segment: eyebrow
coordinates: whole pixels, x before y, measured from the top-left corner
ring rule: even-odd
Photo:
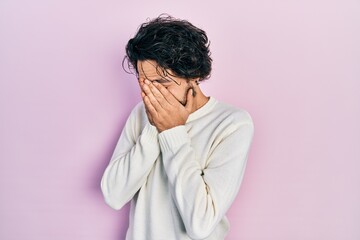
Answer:
[[[140,66],[144,76],[143,77],[148,80],[152,82],[155,81],[161,84],[167,83],[171,83],[173,82],[177,84],[178,85],[182,85],[180,84],[176,81],[174,79],[170,78],[172,80],[166,79],[167,78],[161,76],[158,71],[158,68],[150,62],[148,62],[156,68],[156,72],[157,72],[160,78],[161,79],[154,79],[152,80],[147,77],[144,70],[143,71],[143,67],[141,63]],[[140,74],[138,74],[138,79],[140,76]],[[167,71],[166,72],[167,74]]]
[[[155,79],[149,79],[148,76],[147,77],[143,69],[142,64],[141,65],[141,69],[143,73],[143,76],[141,76],[148,80],[152,82],[156,81],[157,82],[161,84],[166,83],[171,83],[172,81],[165,78],[161,78],[161,75],[160,77],[159,75],[160,78],[156,77]],[[140,78],[140,74],[139,73],[138,78]]]
[[[141,77],[146,79],[152,82],[156,81],[157,82],[162,84],[163,83],[171,83],[172,81],[168,79],[159,77],[155,77],[152,79],[148,77],[145,75],[138,75],[138,79],[139,78]]]
[[[172,81],[165,79],[156,79],[152,80],[149,80],[153,82],[154,81],[155,81],[161,84],[164,83],[171,83]]]

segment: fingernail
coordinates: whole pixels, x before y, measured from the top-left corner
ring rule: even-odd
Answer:
[[[145,82],[146,84],[150,84],[150,81],[146,79]]]

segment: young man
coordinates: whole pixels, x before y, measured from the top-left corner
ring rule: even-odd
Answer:
[[[126,47],[127,58],[129,66],[133,67],[137,75],[143,101],[134,108],[129,117],[102,178],[101,187],[106,203],[114,209],[120,209],[131,199],[130,222],[126,240],[172,240],[205,239],[219,240],[225,238],[229,228],[229,223],[225,215],[237,194],[241,183],[254,130],[252,119],[248,112],[217,101],[215,98],[204,95],[199,86],[199,82],[208,78],[211,71],[211,61],[208,40],[205,32],[186,21],[175,19],[169,16],[161,16],[146,23],[142,24],[134,38],[130,39]]]

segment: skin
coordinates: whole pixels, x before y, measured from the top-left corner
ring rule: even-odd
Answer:
[[[138,61],[137,66],[139,77],[138,79],[142,97],[148,118],[150,123],[156,127],[159,132],[167,130],[171,128],[185,124],[190,114],[203,106],[209,99],[203,93],[196,82],[199,78],[193,79],[187,79],[175,76],[170,70],[167,70],[171,77],[165,75],[157,71],[157,63],[152,60],[145,60],[143,61]]]

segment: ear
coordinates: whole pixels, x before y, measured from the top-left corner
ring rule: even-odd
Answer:
[[[189,80],[190,84],[192,87],[192,96],[195,97],[197,93],[197,89],[200,87],[198,87],[199,83],[199,79],[201,78],[197,78]]]
[[[193,87],[192,87],[188,90],[187,95],[187,101],[185,107],[186,110],[190,113],[192,113],[193,108],[194,98],[195,92]]]
[[[199,78],[190,78],[192,79],[188,79],[186,80],[188,84],[192,85],[193,86],[199,85],[199,80],[200,82]]]
[[[193,84],[199,85],[200,79],[201,78],[196,78],[194,79],[191,80],[195,83]]]

